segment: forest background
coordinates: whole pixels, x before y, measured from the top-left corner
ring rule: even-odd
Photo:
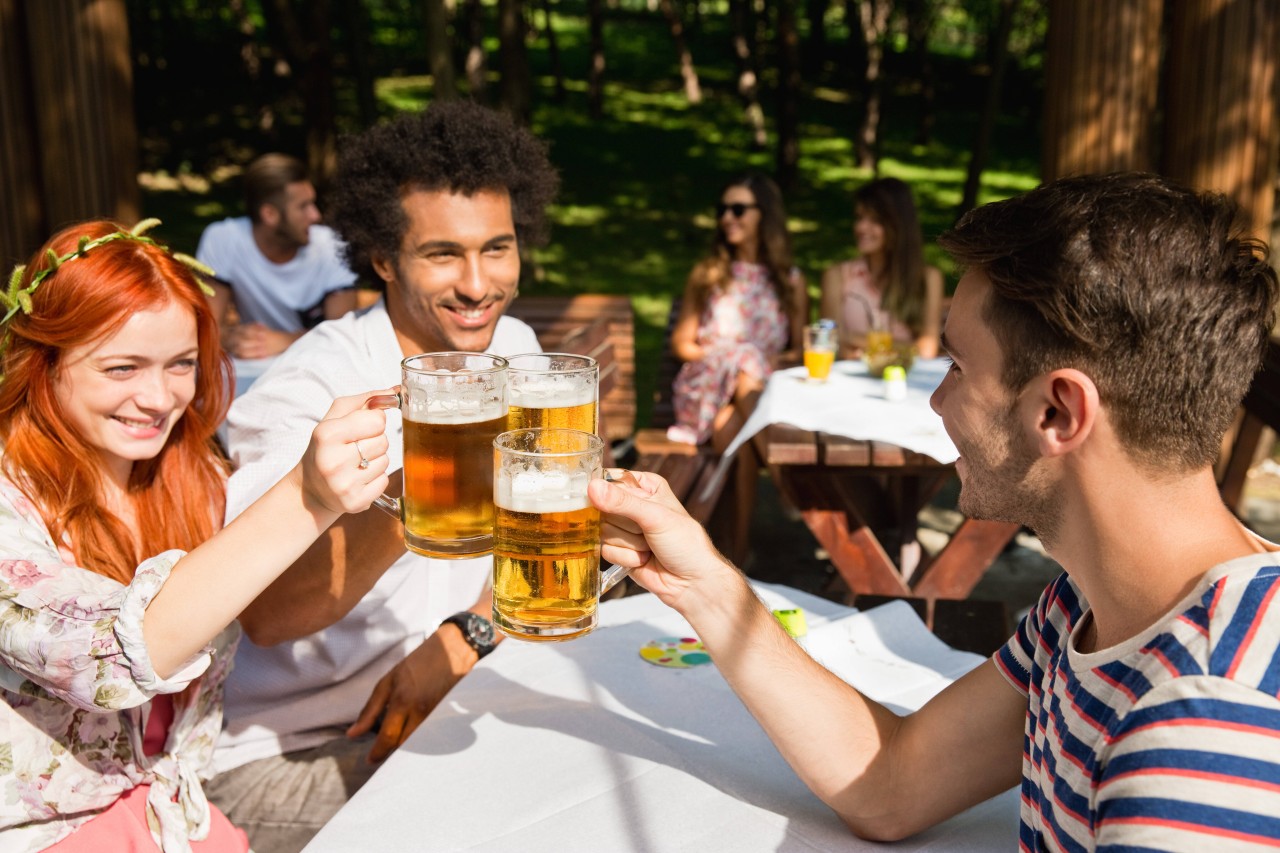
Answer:
[[[671,296],[680,292],[690,267],[712,244],[714,203],[725,180],[747,168],[769,172],[784,185],[797,263],[814,292],[823,268],[853,254],[851,192],[874,175],[906,180],[916,192],[930,261],[942,267],[954,288],[954,269],[931,243],[967,207],[1029,189],[1038,182],[1047,5],[1031,0],[712,0],[256,0],[221,2],[128,0],[143,215],[162,218],[164,237],[191,252],[207,223],[241,212],[239,170],[260,152],[285,151],[309,160],[322,194],[342,137],[402,110],[418,110],[435,98],[463,96],[508,110],[546,140],[563,180],[550,243],[530,256],[524,293],[613,293],[631,295],[636,313],[638,423],[645,424]]]

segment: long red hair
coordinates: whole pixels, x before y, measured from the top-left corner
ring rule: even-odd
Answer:
[[[230,403],[231,362],[220,346],[217,324],[192,270],[158,246],[125,238],[91,248],[85,254],[63,263],[32,295],[32,313],[17,312],[3,331],[12,336],[2,362],[4,379],[0,387],[0,437],[5,445],[0,470],[34,502],[56,543],[68,539],[79,566],[128,584],[141,560],[171,548],[191,549],[209,538],[221,524],[225,505],[226,465],[212,438]],[[120,329],[135,313],[163,308],[172,303],[188,306],[196,318],[198,349],[195,395],[156,458],[134,463],[127,490],[137,519],[133,530],[106,507],[103,469],[99,455],[65,420],[54,389],[65,351],[103,339]],[[82,236],[92,240],[124,229],[116,223],[99,220],[68,227],[51,238],[33,257],[20,284],[26,288],[37,273],[48,267],[47,250],[62,256],[74,251]]]

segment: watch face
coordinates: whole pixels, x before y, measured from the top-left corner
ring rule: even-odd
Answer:
[[[487,646],[492,645],[494,641],[494,628],[490,621],[483,618],[477,615],[473,614],[472,618],[468,620],[469,626],[469,633],[479,644]]]

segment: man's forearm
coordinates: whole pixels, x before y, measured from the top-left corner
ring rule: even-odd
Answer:
[[[240,622],[251,640],[258,645],[268,646],[305,636],[333,624],[345,616],[377,582],[383,574],[405,551],[401,523],[384,513],[372,508],[362,513],[345,515],[325,532],[307,551],[251,604],[239,615]],[[399,474],[393,476],[392,491],[399,491]]]

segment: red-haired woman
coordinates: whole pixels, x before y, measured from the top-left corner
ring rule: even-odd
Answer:
[[[221,689],[238,635],[235,616],[343,512],[364,509],[386,485],[384,415],[355,398],[337,400],[296,468],[221,533],[226,468],[211,438],[229,403],[229,369],[208,304],[194,271],[146,235],[99,220],[67,228],[52,238],[2,294],[0,413],[0,713],[0,828],[8,849],[103,850],[245,850],[248,840],[205,801],[200,782],[221,724]]]

